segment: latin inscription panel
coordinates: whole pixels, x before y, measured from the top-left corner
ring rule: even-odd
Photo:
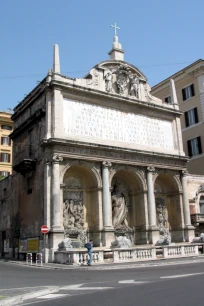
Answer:
[[[172,122],[137,114],[123,112],[105,107],[64,99],[64,131],[72,137],[79,136],[75,138],[85,141],[89,141],[98,143],[101,140],[108,140],[107,145],[118,145],[118,142],[125,142],[138,147],[138,145],[162,148],[174,150],[173,139]]]

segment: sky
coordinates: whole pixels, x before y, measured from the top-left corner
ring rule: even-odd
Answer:
[[[148,83],[152,86],[197,60],[204,57],[203,20],[204,0],[173,0],[169,1],[161,0],[125,0],[56,0],[0,0],[0,110],[12,109],[46,76],[48,69],[52,68],[54,43],[59,45],[60,55],[61,73],[68,76],[81,78],[96,64],[109,58],[108,53],[112,47],[114,29],[109,26],[115,22],[120,28],[117,33],[125,53],[125,61],[134,65],[140,69],[148,79]]]

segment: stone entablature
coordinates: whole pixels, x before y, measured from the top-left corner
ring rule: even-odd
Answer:
[[[124,162],[132,165],[139,165],[143,166],[148,164],[152,164],[159,168],[181,169],[186,169],[186,163],[189,158],[182,156],[178,156],[167,155],[159,153],[149,154],[148,155],[146,151],[129,149],[125,148],[115,148],[106,146],[89,144],[79,142],[67,141],[59,139],[51,139],[43,142],[41,146],[45,146],[48,144],[53,145],[53,149],[56,153],[68,158],[80,159],[81,158],[85,159],[90,160],[100,161],[104,159],[115,160],[113,161],[120,164]]]

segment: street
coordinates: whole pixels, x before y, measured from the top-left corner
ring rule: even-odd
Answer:
[[[72,269],[68,270],[48,269],[26,266],[22,266],[10,263],[0,262],[0,293],[11,288],[16,288],[16,291],[23,289],[25,292],[31,288],[35,287],[34,290],[38,290],[42,289],[46,286],[59,286],[58,292],[44,295],[33,299],[22,302],[20,305],[87,305],[108,306],[123,305],[127,306],[132,305],[147,305],[150,303],[155,306],[166,305],[183,305],[187,306],[192,304],[203,305],[204,262],[193,262],[191,263],[161,266],[157,265],[139,268],[125,269],[88,270]]]

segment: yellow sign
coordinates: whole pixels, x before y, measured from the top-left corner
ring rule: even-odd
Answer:
[[[39,248],[39,238],[28,238],[27,241],[27,251],[30,252],[38,252]]]

